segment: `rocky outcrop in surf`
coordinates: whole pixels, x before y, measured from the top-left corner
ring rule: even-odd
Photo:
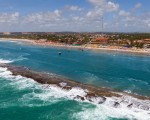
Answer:
[[[125,107],[129,109],[133,109],[136,110],[138,109],[150,112],[150,98],[148,97],[141,96],[134,94],[123,92],[117,91],[107,88],[97,87],[85,84],[83,84],[79,82],[73,81],[69,79],[63,78],[59,76],[49,73],[45,73],[33,71],[25,67],[21,67],[15,66],[8,64],[1,63],[0,66],[0,67],[5,68],[7,68],[8,71],[11,71],[14,76],[20,75],[24,77],[31,78],[39,83],[44,84],[45,89],[49,87],[51,87],[51,85],[55,85],[57,87],[61,88],[62,90],[69,91],[73,89],[79,89],[83,91],[85,93],[83,94],[75,94],[77,95],[73,96],[73,99],[78,100],[85,101],[97,104],[105,104],[116,108]]]

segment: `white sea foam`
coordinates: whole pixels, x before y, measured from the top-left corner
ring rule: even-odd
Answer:
[[[12,59],[8,60],[4,59],[0,59],[0,63],[14,63],[12,62],[19,61],[26,60],[27,58],[21,55],[22,56],[20,56],[17,58],[13,60]]]
[[[20,56],[16,59],[14,60],[16,61],[20,61],[28,59],[27,58],[21,55],[22,56]]]
[[[99,98],[92,98],[92,101],[94,101],[94,106],[96,107],[84,107],[84,105],[81,107],[83,108],[82,112],[74,113],[73,117],[77,119],[86,120],[97,120],[101,119],[102,120],[106,120],[110,118],[108,117],[117,118],[125,118],[129,119],[146,120],[150,120],[150,110],[145,106],[150,106],[150,101],[147,100],[143,101],[132,97],[126,96],[124,96],[120,98],[113,97],[109,98],[102,104],[97,104],[101,97]],[[53,104],[64,99],[73,99],[78,95],[82,97],[84,97],[88,94],[86,94],[87,91],[77,87],[78,88],[73,88],[70,90],[65,90],[61,88],[54,85],[47,85],[49,84],[42,85],[36,82],[32,79],[23,77],[19,75],[17,76],[13,76],[12,73],[5,68],[0,67],[0,77],[10,81],[10,85],[14,87],[19,90],[31,90],[32,92],[27,93],[22,96],[19,99],[20,102],[24,103],[25,106],[31,106],[29,107],[36,106],[43,106],[49,104]],[[33,101],[38,100],[45,102],[42,104],[37,104]],[[132,108],[128,107],[127,106],[132,103],[134,103],[134,105],[132,105]],[[115,102],[119,103],[119,106],[114,106]],[[59,83],[64,87],[64,86],[68,84],[63,83]],[[90,103],[88,100],[85,101]],[[80,101],[82,100],[77,99]]]
[[[32,79],[23,77],[19,75],[15,76],[12,75],[12,72],[8,71],[7,68],[4,68],[0,67],[0,77],[5,78],[7,80],[12,81],[9,84],[19,90],[24,90],[29,89],[34,91],[32,92],[24,95],[22,100],[31,100],[31,95],[32,97],[32,99],[39,99],[44,101],[48,101],[50,102],[55,100],[56,102],[56,99],[65,98],[73,99],[74,97],[78,95],[83,96],[87,95],[86,94],[83,89],[79,88],[74,88],[69,91],[63,90],[61,90],[63,89],[54,85],[47,85],[49,84],[42,85],[36,82]],[[36,91],[37,91],[37,90],[41,92],[34,92]],[[51,99],[54,98],[53,100]],[[64,86],[64,83],[63,84]]]
[[[142,101],[132,97],[127,96],[123,96],[125,97],[119,98],[114,97],[108,98],[107,97],[107,101],[103,104],[97,105],[99,104],[94,104],[97,106],[86,109],[88,108],[87,107],[83,108],[82,112],[76,113],[72,116],[74,117],[81,120],[107,120],[111,118],[121,118],[133,120],[150,120],[150,112],[149,110],[147,111],[140,109],[135,106],[131,109],[129,107],[125,107],[131,102],[131,104],[134,100],[134,103],[140,104],[144,102],[146,106],[147,105],[150,105],[150,101]],[[118,103],[125,102],[122,104],[119,105],[121,106],[117,107],[117,108],[113,106],[114,102],[115,102],[118,101]]]
[[[148,85],[149,83],[141,80],[130,78],[128,78],[129,81],[133,81],[138,82],[142,84]]]
[[[12,60],[8,60],[0,59],[0,63],[12,63],[14,61]]]
[[[150,120],[150,116],[146,113],[141,110],[142,111],[137,112],[130,109],[124,108],[123,107],[118,109],[108,106],[101,104],[103,105],[96,105],[96,107],[92,108],[88,108],[88,109],[86,108],[82,110],[84,111],[77,113],[76,113],[72,116],[74,117],[81,120],[108,120],[110,118],[119,118],[117,119],[121,118],[133,120]]]

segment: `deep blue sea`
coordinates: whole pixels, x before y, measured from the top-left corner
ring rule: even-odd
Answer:
[[[12,42],[0,41],[0,62],[6,63],[10,63],[15,65],[27,67],[36,71],[47,72],[51,73],[83,83],[90,84],[97,86],[106,87],[112,88],[120,91],[124,91],[134,93],[145,96],[150,96],[150,56],[138,55],[124,53],[112,52],[97,51],[87,50],[82,51],[78,49],[63,48],[43,46],[39,46],[29,45],[24,43],[18,42]],[[121,109],[116,109],[108,107],[104,105],[98,105],[90,103],[77,101],[71,99],[66,97],[66,93],[58,90],[51,90],[43,89],[41,85],[30,79],[21,77],[22,76],[14,77],[10,76],[10,72],[3,68],[0,68],[0,120],[66,120],[129,120],[127,119],[136,120],[136,119],[140,120],[142,113],[135,113],[127,110]],[[146,116],[143,120],[149,120],[150,117]],[[58,55],[59,51],[63,54]]]

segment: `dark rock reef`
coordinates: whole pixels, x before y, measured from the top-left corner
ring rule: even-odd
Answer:
[[[78,99],[83,101],[87,100],[90,102],[94,102],[95,99],[97,99],[97,103],[100,104],[106,102],[107,98],[115,97],[115,99],[113,105],[114,107],[118,108],[122,102],[123,103],[126,104],[126,107],[131,109],[131,108],[136,106],[137,107],[140,109],[143,109],[149,111],[150,109],[150,108],[149,104],[147,104],[141,105],[142,101],[141,103],[135,102],[135,103],[129,100],[128,102],[124,96],[132,97],[131,98],[140,100],[145,101],[149,101],[150,99],[149,97],[146,97],[133,94],[124,92],[116,91],[108,88],[96,87],[91,85],[83,84],[79,83],[81,82],[71,81],[73,80],[63,78],[53,74],[48,73],[36,72],[29,69],[25,67],[13,66],[14,65],[0,63],[0,67],[4,67],[11,71],[14,76],[20,75],[24,77],[31,78],[39,83],[44,84],[56,85],[57,86],[61,88],[66,90],[70,90],[73,88],[78,87],[86,91],[86,96],[82,96],[78,95],[73,99]],[[134,99],[133,101],[135,101]],[[118,101],[119,100],[121,101]]]

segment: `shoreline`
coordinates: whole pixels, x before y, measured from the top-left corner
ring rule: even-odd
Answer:
[[[42,46],[58,47],[65,48],[77,49],[81,50],[85,50],[100,51],[105,51],[114,52],[125,53],[134,54],[141,55],[145,55],[150,56],[150,49],[140,49],[130,48],[126,48],[113,46],[109,46],[105,47],[107,46],[103,47],[105,46],[98,47],[94,47],[85,45],[77,46],[66,44],[59,43],[45,42],[37,42],[36,40],[28,39],[22,39],[6,38],[0,38],[0,42],[1,40],[6,41],[11,41],[24,42],[28,44]]]

